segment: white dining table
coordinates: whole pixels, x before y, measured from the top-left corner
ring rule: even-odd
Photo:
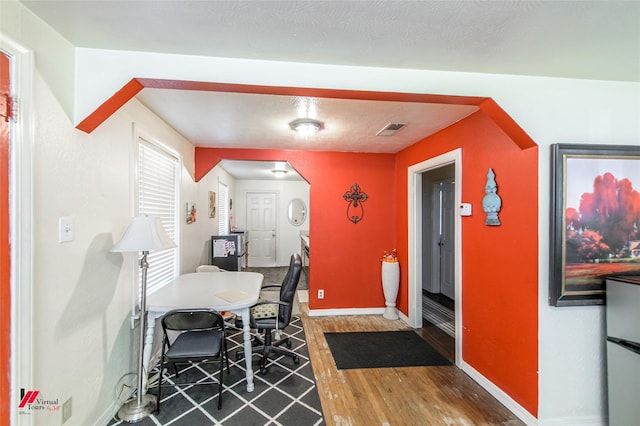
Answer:
[[[174,309],[203,308],[214,309],[218,311],[230,311],[241,316],[243,325],[243,341],[245,354],[251,354],[251,336],[249,308],[258,302],[264,275],[253,272],[226,272],[202,272],[183,274],[147,297],[147,327],[145,339],[143,364],[145,373],[149,371],[148,367],[151,357],[155,332],[156,320],[169,311]],[[251,356],[245,356],[247,391],[252,392],[254,388]],[[147,377],[144,377],[144,385],[145,390]]]

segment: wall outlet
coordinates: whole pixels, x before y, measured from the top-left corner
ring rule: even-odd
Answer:
[[[72,413],[72,398],[70,397],[67,401],[63,403],[62,408],[62,422],[63,424],[71,417]]]
[[[319,289],[318,292],[318,299],[324,299],[324,289]]]

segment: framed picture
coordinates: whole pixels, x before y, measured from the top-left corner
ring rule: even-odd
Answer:
[[[555,144],[551,146],[550,265],[549,304],[555,306],[599,305],[605,303],[605,277],[612,275],[639,275],[640,269],[640,146],[584,145]]]
[[[208,191],[209,199],[209,217],[211,218],[215,218],[216,216],[216,193],[212,191]]]
[[[191,224],[196,222],[196,204],[194,203],[186,203],[186,222],[187,224]]]

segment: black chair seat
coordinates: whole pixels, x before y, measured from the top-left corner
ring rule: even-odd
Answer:
[[[276,330],[282,330],[288,326],[292,315],[294,298],[301,272],[301,257],[297,254],[292,254],[288,271],[280,286],[265,286],[262,288],[276,287],[280,287],[280,296],[278,301],[262,301],[252,308],[252,310],[260,311],[260,316],[264,313],[262,309],[256,310],[256,307],[262,305],[277,305],[278,309],[274,312],[274,316],[270,317],[257,317],[252,314],[250,317],[250,325],[252,329],[257,329],[259,334],[264,332],[264,338],[255,337],[252,352],[262,355],[260,363],[260,374],[266,374],[267,370],[267,365],[270,354],[284,355],[292,358],[295,364],[299,364],[299,359],[296,353],[280,347],[283,344],[291,348],[291,344],[289,336],[274,342],[271,333]],[[244,351],[240,350],[236,352],[236,358],[239,359],[245,356]],[[242,321],[238,318],[236,322],[237,327],[242,327]]]
[[[215,358],[219,356],[221,349],[222,341],[221,334],[213,331],[186,331],[179,335],[174,342],[166,352],[165,357],[171,360],[187,359],[193,361],[205,359],[212,357],[212,354],[218,354]]]

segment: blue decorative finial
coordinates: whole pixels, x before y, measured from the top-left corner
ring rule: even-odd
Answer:
[[[486,194],[483,199],[482,204],[483,209],[487,216],[485,223],[487,225],[500,225],[498,214],[501,208],[501,199],[497,194],[497,186],[495,180],[495,174],[490,167],[487,176],[487,182],[485,186],[485,190]]]

